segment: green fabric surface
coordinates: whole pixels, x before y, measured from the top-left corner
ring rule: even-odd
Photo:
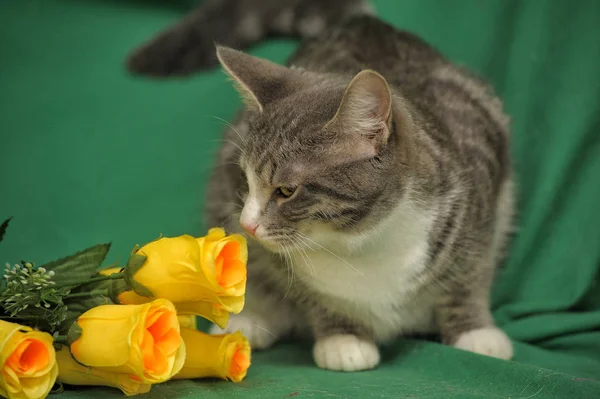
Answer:
[[[384,350],[385,362],[376,370],[351,375],[318,370],[311,361],[310,348],[302,344],[283,344],[268,352],[255,354],[247,379],[242,384],[208,381],[174,381],[153,388],[148,398],[284,398],[289,397],[440,398],[600,398],[600,215],[593,210],[600,201],[600,86],[597,75],[600,70],[600,2],[593,0],[460,0],[381,0],[373,2],[385,20],[420,34],[454,60],[491,79],[513,120],[515,162],[519,186],[519,215],[515,238],[493,294],[496,320],[515,341],[516,360],[506,362],[459,351],[430,342],[406,340]],[[224,123],[233,116],[241,102],[222,72],[216,69],[187,79],[152,81],[129,77],[122,66],[126,53],[181,16],[192,1],[60,0],[0,0],[0,219],[15,216],[0,249],[0,261],[18,262],[22,259],[42,263],[103,241],[114,243],[107,262],[125,262],[132,247],[162,235],[205,234],[206,228],[201,219],[206,181]],[[297,45],[294,41],[272,40],[253,49],[253,53],[282,63]],[[93,388],[65,392],[63,398],[123,397],[117,390]]]

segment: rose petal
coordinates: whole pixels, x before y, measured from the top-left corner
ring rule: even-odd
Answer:
[[[20,382],[22,387],[23,392],[27,398],[40,398],[44,397],[51,387],[49,385],[51,382],[48,374],[43,376],[34,378],[21,378]]]
[[[251,363],[250,361],[250,357],[239,348],[235,353],[232,359],[229,372],[233,380],[240,380],[241,375],[247,371]]]
[[[154,363],[154,338],[150,332],[146,330],[144,333],[144,337],[142,341],[141,350],[143,358],[144,364],[144,369],[153,369]]]
[[[20,376],[30,376],[40,370],[42,370],[47,367],[50,360],[50,354],[45,343],[35,339],[24,339],[13,352],[5,364],[14,370]]]
[[[9,392],[16,393],[21,391],[19,380],[19,378],[15,372],[15,371],[7,367],[5,367],[3,373],[6,385],[6,387]]]

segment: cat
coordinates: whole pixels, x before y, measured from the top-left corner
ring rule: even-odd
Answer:
[[[250,13],[248,1],[207,1],[186,20],[134,54],[128,66],[136,73],[165,76],[188,73],[212,65],[203,44],[163,40],[179,29],[179,37],[189,37],[196,19],[218,3],[229,8],[229,14],[254,18],[252,23],[232,25],[223,42],[243,47],[259,39],[274,26],[284,33],[297,33],[305,39],[285,67],[225,46],[217,46],[216,57],[235,85],[246,105],[227,132],[209,183],[205,218],[209,226],[224,226],[230,232],[244,232],[249,238],[247,305],[239,315],[233,315],[225,332],[243,330],[254,349],[267,349],[283,337],[307,337],[314,340],[313,355],[316,365],[329,370],[356,371],[376,368],[380,362],[379,346],[410,334],[438,334],[442,342],[460,349],[504,359],[513,357],[513,346],[507,335],[495,325],[490,310],[490,288],[504,251],[513,219],[514,185],[511,159],[509,121],[491,87],[481,79],[451,63],[421,38],[393,27],[377,18],[363,1],[330,2],[314,0],[276,1],[254,1]],[[155,57],[163,46],[180,48],[180,54],[197,54],[184,60],[179,57]],[[255,26],[254,35],[243,36],[248,26]],[[313,10],[309,19],[297,9]],[[224,331],[213,326],[212,333]]]

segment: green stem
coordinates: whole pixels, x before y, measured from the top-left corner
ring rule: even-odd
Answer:
[[[87,292],[83,292],[66,295],[64,298],[67,299],[82,297],[104,296],[108,296],[108,289],[96,289],[98,290],[94,290]]]

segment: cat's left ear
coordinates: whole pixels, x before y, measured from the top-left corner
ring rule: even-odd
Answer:
[[[299,72],[260,58],[226,47],[217,46],[217,56],[221,64],[235,83],[236,88],[242,97],[246,105],[261,112],[265,106],[272,102],[286,97],[302,87],[304,83],[302,77]]]
[[[376,155],[379,149],[387,143],[392,127],[392,113],[393,99],[391,90],[385,78],[375,71],[369,70],[363,70],[355,76],[346,88],[340,105],[333,119],[324,128],[332,128],[348,136],[346,142],[351,146],[350,151],[355,152],[357,157],[370,157]]]

